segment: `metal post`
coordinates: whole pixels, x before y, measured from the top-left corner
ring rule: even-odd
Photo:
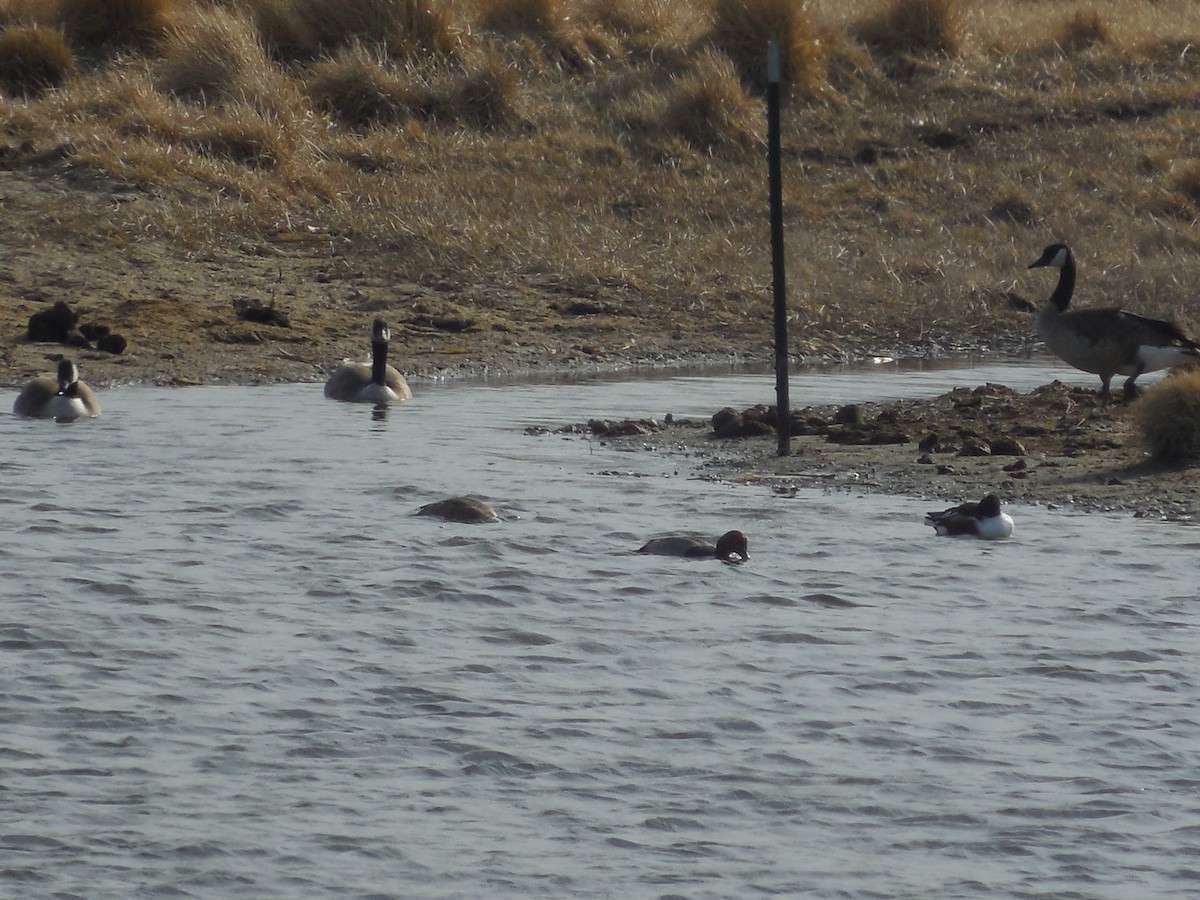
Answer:
[[[779,44],[772,40],[767,46],[767,101],[769,185],[772,255],[777,413],[778,456],[790,455],[790,412],[786,286],[784,256],[783,214],[780,136],[780,91],[781,69]]]

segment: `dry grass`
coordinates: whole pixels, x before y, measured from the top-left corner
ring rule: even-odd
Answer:
[[[318,64],[307,81],[307,92],[317,106],[342,124],[359,129],[398,122],[427,108],[430,102],[429,92],[405,73],[374,54],[362,45],[354,44],[334,58]]]
[[[762,102],[754,102],[747,96],[731,61],[719,53],[709,51],[699,58],[690,73],[678,80],[664,114],[662,125],[695,147],[708,151],[723,149],[744,150],[761,144],[765,136]]]
[[[1063,23],[1059,37],[1054,42],[1069,52],[1076,52],[1107,43],[1111,40],[1111,33],[1099,11],[1093,8],[1077,10]]]
[[[793,0],[716,0],[713,23],[709,37],[710,43],[730,58],[743,79],[752,86],[763,87],[766,83],[766,58],[768,41],[776,41],[779,46],[783,81],[795,91],[813,92],[823,87],[827,79],[827,59],[817,24],[804,5]]]
[[[939,54],[951,56],[959,52],[963,27],[963,13],[960,0],[892,0],[885,8],[864,18],[858,25],[856,31],[859,38],[881,54],[892,56],[903,54]]]
[[[1155,459],[1170,464],[1200,461],[1200,370],[1193,369],[1185,372],[1177,372],[1147,390],[1137,405],[1136,412],[1137,424],[1144,444]]]
[[[556,299],[536,316],[518,305],[531,297],[584,298],[603,306],[614,334],[641,336],[651,319],[715,352],[733,335],[757,335],[769,314],[769,287],[760,83],[766,36],[782,36],[792,90],[783,115],[789,276],[798,347],[933,342],[1032,332],[1029,317],[1010,306],[1009,290],[1040,302],[1050,288],[1024,268],[1053,238],[1071,241],[1081,259],[1080,305],[1120,302],[1200,331],[1200,237],[1193,223],[1200,211],[1200,108],[1200,8],[1186,0],[1094,4],[1107,36],[1072,54],[1059,46],[1079,3],[982,0],[965,11],[951,4],[760,0],[624,0],[600,7],[591,0],[497,0],[479,6],[348,0],[323,20],[316,0],[178,1],[154,6],[170,23],[137,53],[82,53],[76,73],[40,96],[0,96],[5,146],[31,148],[14,169],[31,191],[9,243],[70,251],[81,242],[126,246],[159,239],[155,253],[198,253],[265,240],[282,231],[321,235],[338,265],[438,288],[497,329],[553,319]],[[883,45],[860,25],[881,10],[905,24]],[[893,66],[885,53],[920,55],[920,70]],[[53,161],[58,146],[70,146],[69,165]],[[111,201],[113,184],[138,202]]]
[[[55,20],[73,44],[87,51],[144,48],[161,39],[173,22],[175,4],[170,0],[57,0],[53,7]]]
[[[0,90],[20,96],[29,96],[39,94],[48,88],[60,86],[76,69],[75,57],[59,31],[36,25],[17,25],[0,32]]]

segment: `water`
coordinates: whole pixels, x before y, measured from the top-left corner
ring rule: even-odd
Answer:
[[[419,386],[415,402],[378,420],[367,408],[324,401],[320,386],[109,390],[103,419],[66,426],[5,418],[0,552],[0,897],[696,897],[1164,896],[1190,893],[1200,872],[1195,559],[1200,537],[1186,526],[1014,506],[1015,539],[992,544],[935,538],[920,518],[938,502],[812,490],[784,498],[759,487],[692,480],[685,461],[556,435],[526,436],[522,427],[620,415],[707,415],[718,405],[770,401],[769,377],[725,377],[557,385]],[[902,369],[800,376],[791,390],[800,403],[851,401],[850,390],[936,392],[951,384],[1047,378],[1034,366],[1002,374],[909,372]],[[630,554],[645,538],[683,528],[714,536],[732,526],[749,532],[751,561],[741,567]],[[507,519],[496,526],[448,525],[411,515],[422,503],[462,491],[486,495]]]

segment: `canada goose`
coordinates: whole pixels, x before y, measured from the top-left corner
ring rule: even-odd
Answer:
[[[726,533],[718,539],[715,546],[707,541],[693,536],[673,536],[654,539],[643,545],[637,552],[643,554],[663,555],[696,558],[715,557],[727,562],[749,560],[747,537],[742,531],[734,530]]]
[[[978,503],[966,503],[938,512],[931,512],[926,515],[925,523],[934,527],[937,535],[971,535],[986,539],[1007,538],[1013,533],[1014,524],[1012,518],[1001,511],[999,497],[994,494],[988,494]]]
[[[83,382],[79,380],[77,367],[73,361],[63,358],[58,364],[56,378],[41,376],[26,383],[14,403],[13,412],[19,416],[42,418],[53,418],[59,421],[71,421],[82,416],[97,417],[101,415],[101,407],[92,390]]]
[[[1145,317],[1124,311],[1120,307],[1068,310],[1075,286],[1076,266],[1072,252],[1066,244],[1058,243],[1047,247],[1040,258],[1030,265],[1029,269],[1050,266],[1061,270],[1057,286],[1037,317],[1037,332],[1050,350],[1067,363],[1083,371],[1098,374],[1102,381],[1101,399],[1107,405],[1110,397],[1110,380],[1117,374],[1129,376],[1124,385],[1124,396],[1128,400],[1136,396],[1135,379],[1143,373],[1190,363],[1200,363],[1200,345],[1189,339],[1175,323]]]
[[[467,524],[480,524],[497,522],[499,518],[493,507],[484,501],[472,497],[458,496],[424,505],[417,511],[417,515],[434,517],[449,521]]]
[[[372,360],[370,364],[346,362],[335,370],[325,385],[324,395],[335,400],[384,404],[409,400],[413,395],[403,376],[393,367],[387,364],[388,344],[390,332],[384,319],[376,316],[372,329]]]

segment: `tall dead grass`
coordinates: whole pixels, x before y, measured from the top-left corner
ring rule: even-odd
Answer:
[[[172,24],[176,11],[174,0],[56,0],[52,7],[54,20],[73,44],[88,52],[129,48],[144,49],[161,39]]]
[[[466,47],[469,32],[458,13],[459,7],[448,0],[336,0],[244,0],[264,44],[280,57],[292,60],[311,60],[323,55],[332,55],[355,44],[377,47],[396,57],[419,55],[455,56]]]
[[[74,55],[58,30],[36,25],[15,25],[0,32],[0,91],[20,96],[31,96],[62,84],[77,69]]]
[[[740,151],[762,144],[765,136],[765,121],[761,102],[754,102],[746,93],[731,61],[722,54],[710,50],[701,55],[690,72],[679,79],[673,87],[664,115],[663,126],[696,147],[706,151],[730,150]]]
[[[940,54],[951,56],[959,52],[963,28],[963,12],[961,0],[892,0],[885,7],[861,19],[855,28],[856,36],[882,55],[893,56],[901,54]]]
[[[762,89],[767,83],[766,60],[768,42],[773,41],[779,44],[782,80],[794,91],[810,93],[820,90],[827,82],[827,56],[817,23],[808,11],[806,5],[789,0],[716,0],[708,42],[732,60],[739,74],[749,84]]]

